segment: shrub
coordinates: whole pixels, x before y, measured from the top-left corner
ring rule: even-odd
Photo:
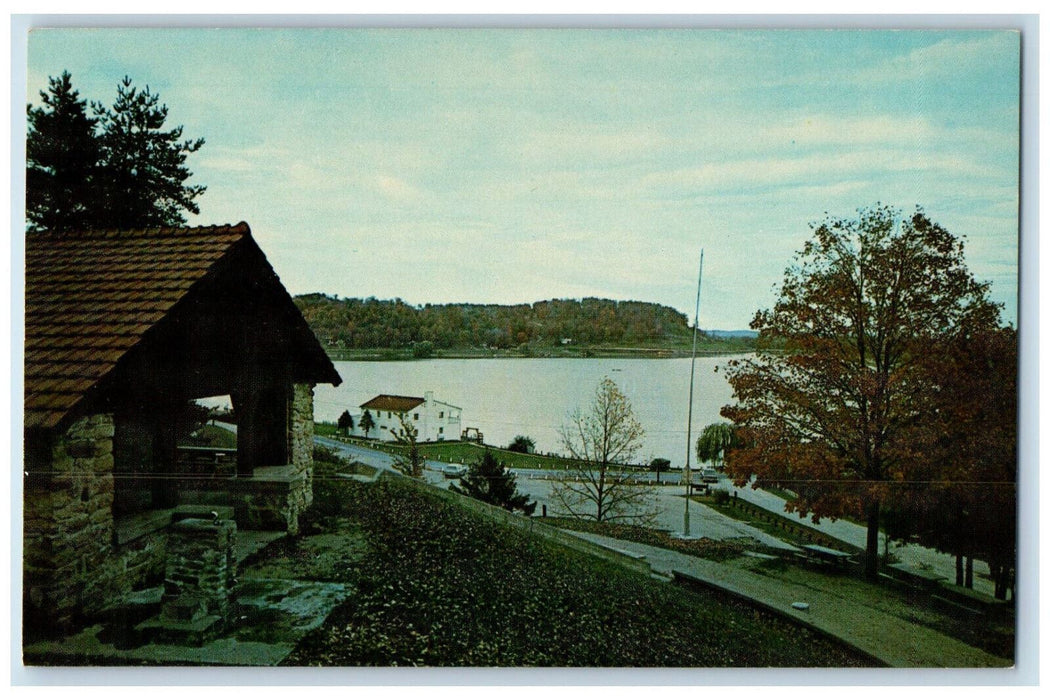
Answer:
[[[329,447],[315,443],[313,450],[313,458],[314,462],[322,462],[339,465],[346,465],[350,462]]]
[[[535,450],[535,443],[530,437],[523,435],[517,435],[506,448],[510,451],[525,454],[532,454]]]
[[[427,359],[433,356],[435,348],[434,344],[429,341],[421,341],[412,344],[412,356],[417,359]]]

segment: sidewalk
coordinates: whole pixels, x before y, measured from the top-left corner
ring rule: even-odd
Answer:
[[[892,667],[945,668],[1009,667],[1013,665],[1010,660],[997,657],[929,628],[910,621],[916,611],[884,594],[879,588],[865,582],[843,576],[801,575],[794,577],[776,572],[760,573],[749,569],[747,563],[719,563],[653,547],[591,534],[574,532],[579,537],[620,550],[644,555],[655,572],[670,576],[673,571],[683,572],[717,588],[760,603],[786,616],[808,624],[869,654]],[[791,607],[794,602],[808,603],[809,609],[799,610]]]

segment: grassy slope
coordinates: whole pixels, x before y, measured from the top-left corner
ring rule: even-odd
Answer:
[[[854,666],[868,662],[807,631],[739,604],[677,588],[494,525],[466,511],[395,482],[382,481],[372,486],[335,481],[318,484],[313,518],[325,513],[350,517],[363,531],[368,549],[361,561],[333,572],[333,577],[355,585],[357,591],[319,630],[306,638],[287,662],[296,665],[575,666]]]
[[[237,448],[237,438],[235,434],[223,428],[206,424],[198,433],[195,437],[187,437],[180,441],[180,444],[196,446],[226,448]]]
[[[486,450],[491,451],[496,458],[510,468],[519,469],[565,469],[571,466],[572,462],[563,458],[521,453],[467,442],[449,442],[445,443],[419,445],[419,451],[427,459],[449,462],[456,462],[468,465],[481,459]]]

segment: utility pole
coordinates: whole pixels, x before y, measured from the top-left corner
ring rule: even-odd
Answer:
[[[691,537],[690,524],[690,511],[689,507],[692,483],[691,468],[691,456],[693,449],[691,438],[691,433],[695,368],[696,347],[698,330],[698,323],[704,251],[701,249],[695,311],[690,378],[687,426],[687,446],[686,459],[682,478],[685,482],[685,503],[683,537]]]

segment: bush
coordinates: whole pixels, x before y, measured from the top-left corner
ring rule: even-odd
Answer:
[[[412,345],[412,356],[416,359],[426,359],[433,356],[435,348],[433,343],[429,341],[420,341]]]
[[[535,450],[535,443],[530,437],[523,435],[517,435],[506,448],[510,451],[525,454],[532,454]]]
[[[319,444],[315,444],[313,450],[313,460],[316,462],[323,462],[341,465],[348,464],[348,461],[330,448]]]
[[[730,495],[728,491],[724,489],[716,489],[711,492],[716,505],[726,505],[730,500]]]
[[[472,463],[467,474],[460,479],[459,485],[451,484],[450,490],[499,507],[512,512],[519,509],[526,516],[532,515],[538,504],[534,501],[530,503],[528,495],[519,493],[515,477],[501,460],[499,460],[487,449],[482,457]]]

